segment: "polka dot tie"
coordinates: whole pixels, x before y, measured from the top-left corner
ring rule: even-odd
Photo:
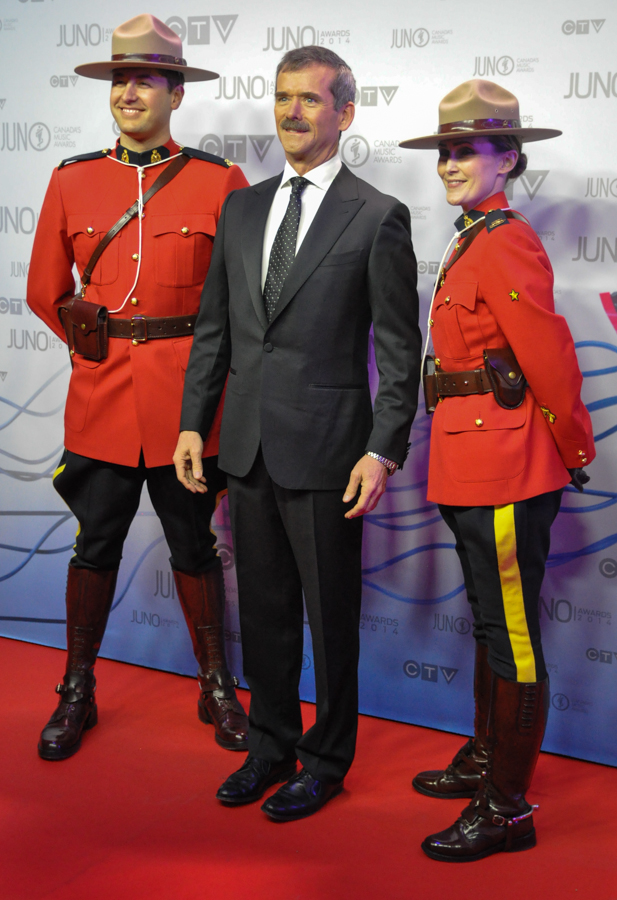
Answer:
[[[290,179],[291,194],[288,206],[283,219],[275,237],[270,254],[267,275],[263,293],[265,307],[268,323],[272,320],[284,283],[295,258],[297,238],[301,211],[301,203],[302,193],[310,181],[303,177],[297,176]]]

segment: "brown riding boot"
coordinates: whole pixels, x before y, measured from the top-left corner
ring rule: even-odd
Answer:
[[[535,846],[536,840],[532,808],[524,797],[531,783],[545,730],[549,698],[548,678],[541,682],[533,683],[511,682],[494,675],[488,732],[489,750],[487,772],[480,790],[451,828],[426,838],[422,845],[424,852],[433,859],[454,862],[474,861],[501,851],[512,852],[529,849]]]
[[[198,703],[198,714],[201,722],[214,724],[216,742],[223,748],[231,750],[246,750],[248,746],[248,719],[235,693],[237,682],[228,671],[225,655],[224,640],[224,615],[225,591],[221,564],[217,559],[217,565],[204,573],[189,573],[173,570],[179,598],[191,636],[195,655],[199,665],[198,679],[201,693]]]
[[[118,570],[106,571],[69,566],[68,571],[66,600],[67,614],[67,667],[62,683],[57,685],[56,692],[61,695],[58,706],[42,732],[38,748],[39,757],[48,760],[64,760],[79,751],[83,731],[95,727],[98,719],[97,707],[94,696],[96,685],[93,669],[104,633],[113,598]]]
[[[485,644],[476,643],[474,682],[475,714],[474,727],[474,735],[457,753],[445,770],[432,770],[420,772],[411,783],[417,791],[428,796],[448,799],[473,798],[481,786],[481,781],[486,771],[487,757],[486,736],[492,672],[488,663],[488,648]]]

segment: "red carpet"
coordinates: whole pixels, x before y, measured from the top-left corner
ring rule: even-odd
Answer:
[[[211,728],[200,723],[196,715],[196,684],[190,679],[103,660],[98,663],[99,726],[84,737],[82,750],[71,760],[55,763],[41,761],[35,753],[38,734],[56,702],[53,687],[61,674],[64,656],[60,651],[0,638],[0,679],[3,717],[2,766],[0,797],[0,897],[4,900],[135,900],[339,900],[563,900],[617,900],[617,769],[542,754],[529,801],[541,804],[535,820],[539,835],[536,849],[519,854],[500,854],[474,864],[450,865],[428,860],[418,846],[425,835],[451,824],[461,807],[460,802],[431,800],[412,791],[411,773],[449,759],[460,744],[460,737],[362,716],[356,761],[346,781],[346,792],[308,821],[274,824],[255,805],[234,809],[223,808],[212,798],[217,786],[245,757],[216,747]],[[305,704],[306,721],[313,715],[313,707]]]

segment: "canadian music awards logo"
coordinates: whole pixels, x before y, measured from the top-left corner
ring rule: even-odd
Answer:
[[[31,234],[34,232],[38,219],[38,214],[30,207],[14,207],[0,206],[0,233]]]
[[[345,163],[351,168],[358,168],[364,165],[370,159],[370,147],[368,141],[363,137],[359,135],[351,135],[343,140],[341,146],[341,156]]]
[[[416,47],[417,48],[424,48],[430,43],[431,37],[430,32],[425,28],[421,27],[416,29],[408,28],[393,29],[392,34],[392,42],[389,49],[399,49]]]
[[[63,341],[51,332],[43,331],[11,328],[10,331],[9,343],[6,345],[7,349],[26,350],[32,350],[43,352],[56,349],[63,350],[66,346]]]
[[[218,93],[214,99],[217,100],[239,100],[243,99],[252,100],[260,100],[268,96],[273,96],[274,92],[274,82],[265,78],[261,75],[251,76],[223,76],[218,79]]]
[[[438,683],[440,672],[443,679],[449,686],[459,670],[455,668],[428,663],[423,662],[419,663],[414,660],[406,660],[403,665],[403,670],[406,676],[412,679],[420,678],[423,681]]]
[[[31,125],[25,122],[3,122],[0,143],[0,151],[17,152],[26,151],[30,149],[37,151],[44,151],[49,147],[51,140],[51,131],[45,123],[37,122]]]
[[[610,261],[617,263],[617,238],[609,238],[605,236],[597,236],[594,244],[594,239],[590,238],[586,235],[579,235],[578,240],[577,255],[571,259],[575,262],[582,261],[592,263]]]
[[[65,47],[84,46],[97,46],[109,40],[113,30],[112,28],[107,28],[97,23],[83,24],[59,24],[59,40],[55,47],[67,46]]]
[[[199,146],[200,150],[225,158],[234,163],[246,163],[248,142],[249,142],[260,162],[264,162],[276,135],[225,135],[221,137],[215,134],[207,134],[200,139]]]
[[[238,14],[233,15],[215,15],[189,16],[186,20],[179,16],[174,15],[168,18],[165,23],[170,28],[177,34],[182,42],[191,45],[206,45],[211,43],[211,21],[213,22],[216,30],[222,41],[226,43],[238,19]]]
[[[585,82],[585,74],[578,72],[570,72],[569,92],[564,97],[564,99],[571,99],[574,97],[580,99],[614,98],[617,97],[617,71],[613,73],[609,71],[604,76],[604,73],[588,71]]]
[[[575,624],[579,623],[607,625],[612,625],[612,612],[604,610],[600,610],[591,606],[577,605],[566,599],[559,599],[551,598],[548,602],[540,597],[539,614],[541,619],[545,617],[551,621],[561,624]]]
[[[570,36],[571,35],[586,35],[590,34],[590,23],[593,28],[595,33],[598,33],[602,28],[606,20],[604,19],[597,19],[593,20],[576,20],[578,21],[568,20],[564,21],[561,28],[563,34]]]
[[[461,616],[457,617],[447,614],[435,613],[434,616],[433,630],[437,630],[443,632],[455,633],[461,635],[465,635],[469,633],[471,629],[471,622],[466,618]]]
[[[10,273],[10,277],[16,277],[18,278],[27,277],[29,269],[30,262],[15,261],[11,261]]]
[[[514,60],[511,56],[505,55],[498,58],[486,56],[482,57],[478,56],[475,57],[475,66],[473,74],[474,77],[485,77],[498,75],[505,76],[511,75],[515,68],[515,64]]]
[[[587,180],[585,198],[597,199],[605,197],[617,198],[617,178],[605,177],[588,177]]]
[[[342,49],[345,44],[350,44],[351,34],[350,30],[320,30],[311,25],[304,25],[293,28],[288,26],[267,27],[266,44],[262,49],[263,53],[270,50],[279,52],[311,45],[319,45],[329,47],[333,49],[338,48]]]

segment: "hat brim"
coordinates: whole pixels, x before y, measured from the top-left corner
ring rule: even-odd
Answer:
[[[454,131],[441,134],[435,134],[399,142],[399,147],[406,149],[437,149],[440,143],[448,140],[495,136],[511,136],[519,138],[524,143],[535,142],[550,139],[562,135],[562,131],[554,129],[536,128],[497,128],[493,129],[481,129],[466,131]]]
[[[218,73],[197,68],[165,63],[145,63],[141,61],[106,61],[79,65],[74,69],[75,73],[81,76],[98,80],[110,80],[114,71],[121,69],[145,69],[149,68],[181,72],[186,82],[193,82],[214,80],[220,77]]]

